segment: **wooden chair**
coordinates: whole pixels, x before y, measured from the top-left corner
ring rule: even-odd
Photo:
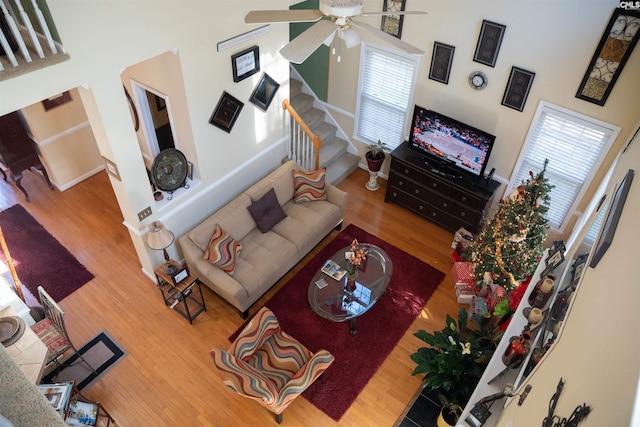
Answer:
[[[37,287],[40,302],[44,310],[45,318],[34,325],[32,329],[48,348],[49,352],[47,360],[47,365],[55,363],[59,374],[59,372],[64,363],[60,363],[59,358],[70,349],[79,357],[79,359],[88,366],[95,375],[97,374],[93,367],[88,363],[73,344],[68,335],[64,320],[65,313],[41,286]]]
[[[334,357],[327,350],[320,350],[314,354],[292,337],[282,331],[274,313],[264,306],[245,328],[227,351],[215,349],[211,351],[214,363],[224,383],[233,391],[245,397],[253,399],[274,413],[279,424],[282,420],[282,412],[333,363]]]

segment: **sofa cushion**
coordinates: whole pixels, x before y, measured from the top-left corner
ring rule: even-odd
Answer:
[[[273,187],[267,193],[260,198],[256,200],[247,208],[262,233],[265,233],[269,231],[278,223],[286,217],[286,214],[279,203]]]
[[[216,224],[218,224],[238,241],[241,241],[251,230],[255,229],[255,223],[247,208],[251,203],[251,199],[245,194],[241,194],[207,218],[188,233],[189,239],[204,253],[208,248],[209,242],[215,228]]]
[[[242,247],[242,245],[238,242],[228,233],[217,224],[216,224],[210,240],[208,248],[204,255],[204,259],[215,265],[230,275],[233,275],[236,265],[236,261]]]
[[[294,161],[287,161],[275,170],[245,191],[245,192],[252,200],[256,200],[260,198],[272,188],[273,188],[276,194],[279,204],[283,205],[292,199],[294,194],[292,172],[297,166]]]
[[[314,201],[325,200],[327,199],[325,182],[326,168],[323,168],[316,171],[293,170],[292,172],[294,183],[294,202],[299,203]]]
[[[305,254],[310,250],[342,220],[342,212],[338,206],[328,201],[319,201],[311,203],[296,203],[291,201],[283,206],[288,217],[272,228],[272,231],[294,243],[299,251]]]

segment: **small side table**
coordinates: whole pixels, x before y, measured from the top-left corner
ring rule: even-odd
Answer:
[[[166,306],[176,310],[192,324],[194,319],[202,312],[206,310],[200,283],[196,277],[189,272],[188,276],[175,285],[171,276],[165,273],[165,268],[170,264],[175,266],[179,270],[187,267],[171,260],[155,270],[155,274]]]

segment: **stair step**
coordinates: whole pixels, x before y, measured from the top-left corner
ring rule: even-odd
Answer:
[[[297,94],[302,93],[302,83],[300,80],[294,79],[293,76],[290,80],[290,98],[293,99]]]
[[[359,156],[346,152],[329,165],[327,166],[326,181],[332,185],[336,185],[353,172],[358,166],[360,160]]]
[[[317,108],[313,108],[308,110],[301,113],[299,111],[298,113],[306,125],[312,130],[319,126],[324,122],[326,114],[325,112]]]
[[[311,129],[314,135],[319,135],[321,139],[324,143],[334,138],[336,135],[337,128],[331,124],[327,122],[322,122],[321,124]]]
[[[304,112],[314,108],[314,99],[311,95],[304,93],[299,93],[296,95],[291,97],[291,104],[298,114],[302,114]]]
[[[323,140],[323,145],[320,151],[320,168],[328,165],[347,151],[348,143],[342,139],[335,137],[328,140]]]

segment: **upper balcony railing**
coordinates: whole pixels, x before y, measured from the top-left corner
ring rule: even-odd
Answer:
[[[4,80],[60,62],[69,58],[59,40],[55,26],[51,17],[45,0],[0,0],[0,80]]]

